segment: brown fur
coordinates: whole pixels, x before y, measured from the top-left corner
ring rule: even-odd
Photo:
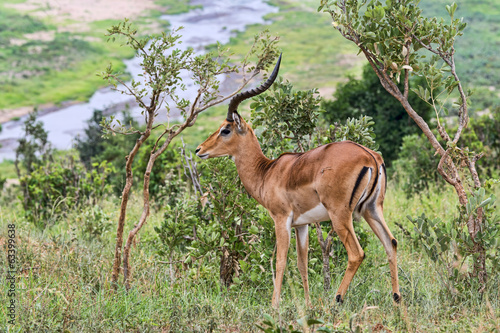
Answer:
[[[277,244],[276,278],[272,304],[278,306],[282,281],[290,239],[290,228],[295,226],[297,235],[298,265],[302,276],[306,300],[309,305],[309,294],[307,272],[308,224],[316,222],[317,217],[314,212],[322,211],[321,204],[326,208],[328,218],[332,221],[332,226],[345,246],[348,253],[348,267],[337,293],[342,300],[352,279],[364,257],[364,253],[354,233],[352,215],[356,211],[362,215],[383,244],[389,259],[393,293],[399,295],[396,258],[396,248],[393,237],[383,218],[383,203],[386,187],[385,167],[379,154],[360,145],[349,141],[325,145],[300,154],[285,153],[275,160],[269,160],[263,154],[253,130],[237,113],[233,113],[235,122],[224,121],[220,128],[198,147],[197,155],[203,158],[209,158],[221,156],[232,156],[243,184],[249,193],[262,205],[267,209],[274,220]],[[220,135],[222,127],[232,131],[229,135]],[[359,177],[364,167],[370,170]]]

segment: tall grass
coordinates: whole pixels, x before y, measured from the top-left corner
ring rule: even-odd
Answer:
[[[71,211],[57,223],[42,232],[24,220],[18,205],[2,206],[0,213],[1,236],[0,243],[5,244],[6,224],[15,223],[18,236],[17,250],[19,274],[17,285],[17,327],[21,331],[53,331],[94,332],[145,331],[171,332],[190,331],[239,332],[258,331],[255,325],[263,320],[263,314],[267,313],[285,325],[292,324],[298,327],[297,319],[307,316],[321,318],[340,331],[347,331],[350,321],[368,333],[381,325],[387,330],[405,332],[452,332],[461,331],[482,332],[498,329],[500,315],[499,276],[491,277],[490,288],[482,298],[473,290],[460,303],[448,297],[432,263],[419,248],[408,242],[394,222],[398,222],[409,228],[405,216],[417,214],[421,211],[451,219],[454,213],[454,195],[451,189],[440,191],[435,190],[407,199],[390,183],[385,209],[387,220],[398,241],[398,263],[403,300],[401,305],[395,307],[392,302],[389,269],[383,248],[372,233],[365,251],[367,256],[354,279],[342,305],[335,304],[334,292],[324,295],[321,271],[309,271],[313,308],[305,309],[300,276],[296,267],[293,245],[290,250],[280,310],[270,308],[272,281],[263,281],[251,284],[241,284],[225,289],[219,284],[217,266],[199,261],[178,272],[174,284],[170,281],[169,267],[158,254],[159,242],[152,227],[160,224],[163,214],[161,209],[153,212],[149,223],[142,232],[133,252],[133,274],[132,289],[128,292],[120,288],[114,292],[109,280],[112,263],[114,229],[111,225],[101,237],[89,239],[85,234],[85,217],[91,207],[82,211]],[[114,221],[119,207],[119,199],[110,197],[99,204],[110,220]],[[128,229],[138,219],[140,212],[139,196],[134,195],[128,220]],[[339,285],[347,262],[340,262],[333,267],[333,290]],[[6,285],[1,285],[0,304],[7,304]],[[0,327],[6,328],[5,306],[0,311]],[[1,255],[0,267],[6,267],[6,256]]]

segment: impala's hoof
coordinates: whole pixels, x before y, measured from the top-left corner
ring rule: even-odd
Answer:
[[[342,304],[343,302],[342,296],[340,294],[336,296],[336,299],[337,303]]]
[[[399,304],[401,300],[401,297],[398,293],[394,293],[393,296],[394,301]]]

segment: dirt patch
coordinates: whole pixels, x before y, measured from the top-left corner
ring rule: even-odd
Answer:
[[[16,118],[19,118],[33,111],[33,107],[31,106],[27,106],[29,107],[22,107],[14,109],[9,109],[1,110],[0,108],[0,124],[1,124]]]
[[[0,124],[6,123],[11,120],[15,120],[16,118],[20,118],[34,111],[33,106],[25,106],[27,107],[22,107],[11,109],[0,109]],[[52,103],[43,104],[38,106],[38,114],[39,116],[58,111],[59,110],[82,102],[78,101],[64,101],[60,105],[56,105]]]
[[[318,90],[321,96],[326,99],[332,99],[332,96],[336,89],[335,87],[321,87],[323,88],[318,88]]]
[[[39,18],[46,18],[48,17],[56,23],[62,23],[61,27],[61,31],[80,31],[89,29],[85,23],[109,19],[121,19],[126,18],[133,19],[143,15],[145,11],[160,8],[153,0],[86,0],[82,1],[68,0],[27,0],[26,2],[17,4],[5,4],[7,6]],[[74,24],[67,24],[68,20],[77,22]]]
[[[10,44],[16,46],[20,46],[28,42],[28,40],[37,40],[47,42],[54,40],[55,36],[55,31],[53,30],[49,30],[51,31],[39,31],[32,33],[26,34],[25,33],[23,37],[26,39],[18,39],[14,38],[9,40]]]
[[[37,40],[47,42],[54,40],[55,36],[55,31],[51,30],[52,31],[38,31],[33,33],[25,34],[24,37],[30,40]]]

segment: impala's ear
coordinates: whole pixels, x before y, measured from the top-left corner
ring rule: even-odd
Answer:
[[[238,132],[242,134],[246,132],[246,126],[244,126],[243,122],[240,115],[236,112],[233,112],[233,118],[237,127]]]

